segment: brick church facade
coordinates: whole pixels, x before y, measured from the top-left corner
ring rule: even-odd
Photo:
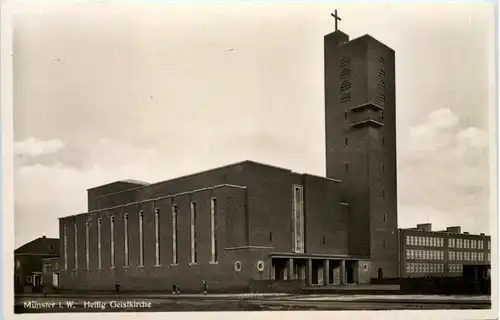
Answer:
[[[327,176],[321,177],[250,161],[246,161],[162,182],[151,184],[128,180],[115,182],[88,190],[88,212],[59,219],[61,253],[60,264],[60,285],[62,289],[85,290],[109,290],[117,280],[124,290],[170,290],[174,283],[186,291],[199,290],[203,279],[215,290],[245,289],[251,280],[270,280],[299,279],[308,284],[324,285],[369,282],[371,278],[393,278],[399,276],[397,222],[394,51],[368,35],[350,41],[347,35],[339,30],[324,36],[325,56],[325,101]]]

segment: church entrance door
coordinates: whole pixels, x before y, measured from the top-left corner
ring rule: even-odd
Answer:
[[[346,282],[349,284],[354,283],[354,268],[352,267],[348,267],[347,270],[347,277]]]

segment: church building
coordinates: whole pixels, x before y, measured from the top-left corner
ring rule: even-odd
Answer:
[[[251,280],[272,280],[299,279],[310,285],[330,285],[352,283],[367,283],[373,278],[394,278],[399,276],[397,213],[395,81],[395,57],[392,49],[368,35],[350,40],[348,35],[336,29],[324,37],[325,116],[326,150],[326,177],[294,172],[288,169],[250,161],[245,161],[198,173],[152,184],[128,180],[115,182],[88,190],[88,212],[59,218],[61,255],[59,264],[61,289],[84,290],[110,290],[118,280],[123,290],[171,290],[173,283],[186,291],[200,290],[204,279],[213,290],[245,289]]]

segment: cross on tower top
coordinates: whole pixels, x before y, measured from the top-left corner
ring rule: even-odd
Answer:
[[[339,21],[343,20],[338,16],[337,9],[335,9],[334,13],[331,13],[331,16],[334,17],[335,21],[335,31],[339,30],[338,29],[338,21]]]

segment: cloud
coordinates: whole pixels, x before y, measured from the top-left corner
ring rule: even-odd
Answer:
[[[421,124],[409,128],[409,138],[411,142],[408,146],[410,150],[408,152],[416,153],[439,150],[449,144],[453,139],[453,130],[458,124],[458,116],[453,113],[449,108],[444,108],[437,110],[435,110],[429,113],[425,122]]]
[[[457,116],[448,108],[441,108],[443,109],[436,110],[430,113],[428,117],[429,119],[429,124],[435,128],[446,129],[454,128],[458,123],[458,116]]]
[[[488,151],[490,135],[485,129],[474,126],[462,126],[465,119],[454,112],[449,108],[442,108],[430,112],[423,122],[409,128],[402,139],[407,139],[407,143],[403,144],[398,157],[399,168],[398,172],[399,212],[400,227],[410,227],[422,222],[431,222],[437,225],[442,229],[447,225],[460,225],[472,232],[485,232],[488,225],[486,222],[490,212],[489,203],[489,164]]]
[[[40,236],[40,232],[49,236],[58,237],[58,218],[87,211],[87,189],[96,186],[115,181],[129,178],[140,180],[158,179],[168,172],[169,167],[164,157],[156,155],[150,150],[145,150],[128,146],[109,140],[103,139],[100,143],[89,146],[79,146],[81,153],[85,155],[85,166],[74,166],[65,161],[62,157],[53,157],[51,162],[34,162],[30,163],[17,161],[14,175],[15,183],[14,188],[16,204],[15,209],[15,239],[16,245],[20,245],[30,239]]]
[[[45,155],[53,154],[58,152],[66,146],[62,141],[58,139],[54,139],[43,141],[33,137],[31,137],[22,141],[14,143],[14,154],[17,156],[22,156],[35,157]]]

